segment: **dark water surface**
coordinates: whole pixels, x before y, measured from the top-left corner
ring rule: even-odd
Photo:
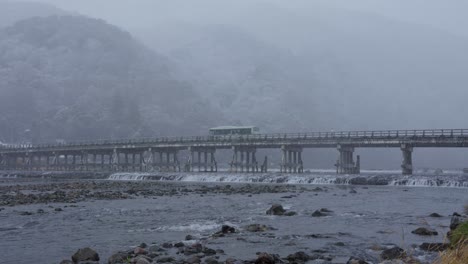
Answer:
[[[361,256],[378,264],[378,253],[374,248],[394,244],[404,248],[424,262],[429,262],[435,255],[425,253],[413,247],[424,242],[443,242],[453,212],[462,210],[463,205],[468,202],[468,188],[385,186],[320,185],[323,191],[317,190],[315,185],[303,185],[294,192],[283,193],[235,194],[203,194],[187,193],[179,195],[121,200],[98,200],[79,202],[72,207],[68,204],[41,204],[6,207],[0,212],[0,248],[2,252],[0,263],[58,263],[63,259],[68,259],[79,248],[90,246],[100,254],[102,263],[107,263],[107,258],[114,252],[144,243],[180,242],[189,234],[200,237],[216,233],[224,223],[234,226],[241,232],[220,238],[203,241],[211,248],[224,250],[226,254],[223,258],[232,257],[243,259],[253,259],[258,251],[276,253],[283,257],[298,251],[312,252],[318,250],[334,257],[333,263],[345,263],[349,256]],[[264,213],[273,203],[280,203],[288,210],[297,212],[296,216],[269,216]],[[277,230],[260,233],[251,233],[243,230],[244,226],[255,223],[269,225]],[[415,235],[410,232],[419,227],[429,227],[439,231],[439,236],[423,237]],[[321,208],[331,209],[333,213],[326,217],[311,217],[312,212]],[[45,214],[21,215],[22,211],[35,212],[42,208]],[[216,183],[181,183],[176,186],[220,184]],[[441,214],[441,218],[427,217],[434,212]],[[61,207],[64,211],[54,211],[55,207]],[[335,245],[343,241],[344,246]],[[353,188],[357,193],[349,193]]]

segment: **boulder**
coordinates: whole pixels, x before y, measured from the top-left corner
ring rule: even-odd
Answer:
[[[195,256],[192,256],[185,260],[184,263],[191,264],[197,264],[201,263],[201,261],[200,257],[193,255]]]
[[[449,244],[445,243],[424,243],[419,246],[419,247],[421,250],[428,251],[434,251],[438,252],[446,250],[449,246]]]
[[[321,217],[328,216],[328,214],[320,211],[321,210],[316,210],[316,211],[312,213],[312,217]]]
[[[425,236],[429,236],[438,235],[438,232],[434,230],[425,228],[423,226],[412,231],[411,233],[418,235]]]
[[[170,248],[171,248],[175,246],[171,243],[166,242],[161,245],[162,247],[167,249]]]
[[[380,255],[380,257],[384,260],[389,260],[405,258],[406,256],[406,255],[405,251],[401,248],[397,247],[392,247],[394,248],[387,249],[383,251]]]
[[[141,247],[136,247],[133,251],[134,254],[137,255],[144,255],[148,253],[149,252],[145,249]]]
[[[443,217],[443,216],[437,213],[432,213],[428,216],[430,217],[439,218],[439,217]]]
[[[70,260],[63,260],[59,263],[62,264],[72,264],[74,263]]]
[[[221,233],[225,234],[230,233],[235,233],[235,231],[236,231],[234,227],[227,225],[223,225],[221,231]]]
[[[266,212],[266,214],[271,215],[282,215],[287,211],[281,206],[283,205],[277,204],[273,204]]]
[[[135,264],[149,264],[153,261],[150,259],[148,259],[143,256],[141,256],[137,258]]]
[[[350,257],[350,259],[345,263],[348,264],[369,264],[369,263],[360,258],[356,257]]]
[[[155,261],[158,263],[170,263],[175,262],[175,259],[172,257],[162,257],[164,258],[160,258]]]
[[[203,249],[203,246],[199,243],[194,243],[194,244],[187,246],[180,250],[186,255],[191,255],[201,253]]]
[[[260,253],[257,258],[254,262],[256,264],[275,264],[275,257],[267,253]]]
[[[146,249],[147,248],[147,244],[143,242],[144,243],[141,243],[138,247]]]
[[[135,264],[150,264],[151,262],[146,259],[142,258],[141,258],[137,260]]]
[[[242,261],[240,261],[233,258],[228,258],[225,260],[225,264],[230,264],[245,263]]]
[[[148,252],[151,253],[156,253],[166,251],[165,249],[157,245],[151,245],[150,247],[149,245]]]
[[[99,256],[97,252],[92,249],[88,247],[85,248],[81,249],[80,249],[72,256],[72,260],[76,263],[82,261],[99,261]]]
[[[186,245],[182,242],[177,242],[179,243],[175,243],[173,246],[177,248],[180,248],[185,246]],[[163,246],[164,248],[164,243]]]
[[[357,177],[349,179],[349,183],[352,185],[367,185],[368,183],[368,179],[365,177]],[[355,191],[353,187],[352,190],[354,190]]]
[[[310,258],[310,256],[304,252],[302,251],[300,251],[293,254],[288,255],[286,258],[289,262],[298,263],[303,263],[307,262]]]
[[[217,254],[216,250],[206,247],[205,246],[202,250],[202,254],[203,253],[208,256],[215,255]]]
[[[118,253],[114,253],[108,260],[108,264],[116,264],[123,263],[128,260],[129,255],[125,252],[116,252]]]
[[[262,232],[266,231],[271,230],[271,228],[265,225],[261,224],[253,224],[246,226],[245,229],[250,232]]]
[[[290,212],[287,212],[283,215],[288,216],[293,216],[297,214],[297,213],[293,211],[288,211]]]
[[[190,235],[186,235],[185,240],[195,240],[196,238],[194,236]]]
[[[31,212],[25,211],[21,211],[23,212],[18,213],[23,216],[29,216],[34,214]]]
[[[455,230],[464,220],[461,215],[455,212],[452,216],[451,218],[450,225],[450,230]]]
[[[205,264],[219,264],[221,263],[216,260],[216,259],[209,257],[211,258],[206,258],[205,260]]]

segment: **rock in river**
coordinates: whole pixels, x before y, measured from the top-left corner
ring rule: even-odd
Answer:
[[[450,223],[450,230],[455,230],[458,226],[459,225],[466,220],[459,214],[455,212],[456,213],[453,213]]]
[[[286,259],[290,262],[295,263],[304,263],[310,260],[310,256],[304,252],[302,251],[292,254],[288,255]]]
[[[125,252],[118,252],[114,254],[108,259],[108,264],[116,264],[123,263],[128,259],[129,255]]]
[[[272,230],[272,228],[268,226],[261,224],[253,224],[246,226],[245,229],[250,232],[262,232],[270,230]]]
[[[394,248],[387,249],[382,252],[381,255],[380,255],[383,260],[387,260],[398,259],[406,257],[406,255],[405,251],[401,248],[397,247],[392,247]]]
[[[275,257],[267,253],[260,253],[254,263],[257,264],[275,264]]]
[[[88,247],[85,248],[81,249],[80,249],[72,256],[72,260],[76,263],[82,261],[99,261],[99,256],[97,252],[92,249]]]
[[[273,204],[270,209],[267,210],[266,214],[271,215],[282,215],[287,211],[281,206],[283,205],[277,204]]]
[[[432,213],[428,216],[430,217],[439,218],[439,217],[443,217],[443,216],[437,213]]]
[[[234,227],[227,225],[223,225],[221,231],[224,234],[231,233],[235,233],[235,231],[236,231]]]
[[[348,264],[368,264],[368,262],[367,262],[362,259],[355,257],[350,257],[350,259],[345,263]]]
[[[319,210],[316,210],[316,211],[312,213],[312,217],[321,217],[328,216],[328,214]]]
[[[137,247],[135,248],[133,253],[136,255],[143,255],[148,253],[149,252],[145,249],[141,247]]]
[[[434,251],[438,252],[446,250],[449,246],[449,244],[447,243],[424,243],[419,246],[419,247],[421,250],[428,251]]]
[[[412,231],[411,233],[418,235],[425,236],[429,236],[438,235],[438,232],[434,230],[425,228],[423,226]]]

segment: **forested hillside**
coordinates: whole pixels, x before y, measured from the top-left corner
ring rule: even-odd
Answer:
[[[189,84],[180,82],[172,75],[170,61],[149,50],[133,39],[130,34],[99,20],[78,16],[30,17],[0,31],[0,104],[0,141],[32,140],[36,142],[60,138],[67,139],[135,137],[162,135],[167,135],[177,131],[184,133],[196,133],[210,126],[216,113],[210,110],[210,106],[195,93]]]

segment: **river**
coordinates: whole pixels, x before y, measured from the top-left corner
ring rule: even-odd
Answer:
[[[119,182],[145,185],[150,182],[157,188],[169,188],[160,184],[170,182],[169,186],[179,191],[171,195],[146,195],[133,196],[129,199],[86,199],[71,203],[35,204],[4,206],[0,213],[0,247],[2,251],[1,263],[58,263],[63,259],[68,259],[78,248],[91,247],[99,253],[103,264],[112,253],[144,243],[181,242],[189,234],[199,238],[207,238],[226,224],[235,227],[238,232],[219,238],[202,239],[204,243],[211,248],[225,250],[220,260],[230,257],[247,260],[254,259],[256,252],[272,252],[284,257],[298,251],[333,257],[332,263],[345,263],[350,256],[359,256],[373,263],[379,263],[379,249],[396,245],[403,248],[413,256],[424,263],[428,263],[438,254],[421,251],[417,246],[424,242],[443,242],[453,212],[463,212],[463,204],[468,204],[468,186],[463,175],[439,176],[421,174],[410,178],[396,175],[390,172],[370,172],[359,176],[368,179],[375,177],[388,179],[387,185],[352,185],[349,180],[358,176],[337,176],[318,172],[307,175],[289,177],[275,173],[263,175],[160,174],[115,174],[106,179],[94,180],[100,182]],[[246,185],[252,189],[252,193],[224,192],[183,192],[185,188],[193,189],[217,186],[236,189]],[[12,175],[0,185],[50,184],[51,179],[16,179]],[[273,204],[281,204],[288,211],[297,212],[292,216],[279,216],[267,215],[266,211]],[[418,236],[410,232],[419,227],[427,227],[438,231],[438,236]],[[250,224],[264,224],[274,229],[264,232],[249,233],[244,227]],[[287,185],[292,187],[280,192],[254,191],[264,185],[275,186]],[[333,212],[323,217],[311,217],[312,212],[325,207]],[[442,217],[428,217],[432,213],[439,213]],[[33,212],[30,216],[20,212]],[[45,213],[37,213],[41,208]]]

